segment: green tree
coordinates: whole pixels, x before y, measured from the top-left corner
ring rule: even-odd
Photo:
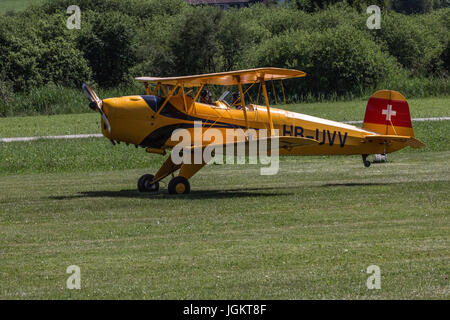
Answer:
[[[393,12],[383,15],[383,27],[376,33],[377,37],[388,50],[390,54],[396,58],[405,68],[417,74],[425,74],[439,68],[440,61],[439,57],[444,49],[444,45],[439,39],[437,27],[433,29],[428,25],[424,23],[421,17],[407,16]]]
[[[89,21],[89,25],[82,28],[82,33],[78,39],[79,47],[83,52],[85,57],[89,62],[96,82],[100,85],[106,87],[111,87],[119,85],[128,79],[130,69],[136,62],[136,45],[134,41],[136,30],[134,23],[129,16],[116,12],[109,12],[104,14],[94,13]]]
[[[179,74],[195,74],[205,72],[212,72],[216,71],[216,62],[219,57],[218,26],[223,15],[223,11],[214,7],[195,7],[184,10],[184,15],[180,16],[174,32],[179,31],[172,39],[171,47],[176,61],[176,68],[175,72]]]
[[[317,96],[322,95],[328,96],[334,94],[340,95],[352,92],[358,94],[366,88],[374,87],[399,69],[395,60],[386,53],[382,51],[380,47],[362,31],[348,25],[342,25],[336,28],[331,28],[321,31],[312,32],[300,30],[291,31],[260,44],[248,52],[245,63],[253,67],[271,66],[293,68],[305,71],[308,74],[306,78],[286,86],[289,94],[299,92],[304,95],[311,93]]]
[[[428,12],[433,9],[446,6],[445,5],[444,1],[437,0],[392,0],[392,8],[398,12],[403,13],[409,14],[424,13]]]
[[[242,55],[242,53],[246,46],[250,41],[248,32],[247,32],[244,24],[237,13],[237,10],[229,10],[220,21],[218,28],[218,35],[217,40],[220,45],[221,55],[223,58],[223,71],[231,70]]]

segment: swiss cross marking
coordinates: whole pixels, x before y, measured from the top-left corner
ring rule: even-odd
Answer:
[[[391,116],[396,116],[396,111],[392,110],[392,105],[388,104],[387,107],[387,109],[383,109],[382,112],[383,115],[386,115],[386,121],[391,121]]]

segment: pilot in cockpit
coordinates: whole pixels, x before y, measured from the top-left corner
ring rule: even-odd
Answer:
[[[212,98],[212,94],[209,90],[205,89],[203,89],[200,94],[200,101],[201,103],[208,104],[212,105],[213,103]]]

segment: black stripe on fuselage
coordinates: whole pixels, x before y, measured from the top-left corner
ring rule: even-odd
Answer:
[[[174,131],[178,129],[194,127],[190,124],[176,124],[174,125],[168,125],[157,129],[152,132],[141,142],[140,146],[144,147],[161,148],[171,136]]]
[[[161,111],[160,115],[175,119],[190,121],[200,121],[203,123],[214,124],[214,127],[231,128],[245,128],[245,127],[228,123],[222,122],[215,122],[215,121],[198,117],[194,117],[182,112],[173,106],[169,101]],[[144,95],[140,97],[142,97],[146,102],[149,107],[155,112],[157,112],[163,103],[164,99],[158,96],[148,95]]]
[[[194,121],[200,121],[207,124],[214,125],[213,128],[246,128],[241,126],[231,124],[223,122],[216,122],[207,119],[191,116],[182,112],[176,108],[175,108],[169,101],[161,111],[160,115],[170,118],[188,121],[192,121],[192,123],[182,123],[164,126],[157,129],[150,133],[139,145],[143,147],[161,148],[170,137],[175,130],[184,128],[185,129],[194,127]],[[156,113],[164,102],[164,99],[158,96],[148,95],[143,95],[142,97],[150,108]]]

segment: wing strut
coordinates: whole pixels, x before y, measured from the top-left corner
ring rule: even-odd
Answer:
[[[286,98],[284,89],[283,80],[280,80],[280,84],[281,84],[282,91],[284,102],[285,106],[286,104]]]
[[[240,98],[242,106],[242,109],[244,113],[245,123],[247,130],[249,129],[247,113],[245,100],[244,93],[242,87],[241,81],[239,76],[236,76],[238,82],[238,86],[240,94]]]
[[[168,102],[178,88],[179,86],[179,84],[176,84],[173,89],[169,94],[165,100],[162,105],[156,113],[151,117],[155,118],[158,117],[158,116],[162,110]]]
[[[199,89],[193,100],[189,109],[190,114],[191,113],[193,108],[195,105],[195,103],[204,87],[204,84],[202,84]]]
[[[274,135],[274,130],[273,123],[270,111],[269,101],[267,93],[266,85],[264,79],[265,78],[260,78],[260,82],[262,85],[262,87],[266,104],[268,116],[268,120],[270,129],[271,135]]]
[[[188,107],[186,97],[184,83],[181,83],[182,96],[183,98],[185,112],[188,112]]]

